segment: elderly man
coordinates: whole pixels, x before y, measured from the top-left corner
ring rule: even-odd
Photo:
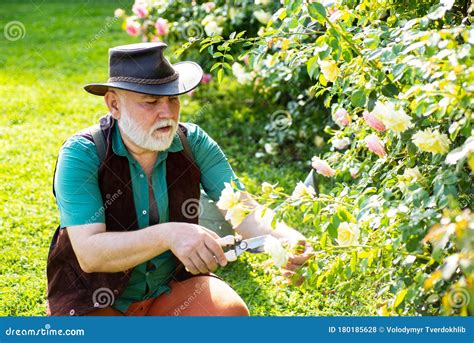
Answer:
[[[48,258],[48,315],[176,315],[243,316],[249,314],[246,304],[231,287],[212,272],[228,263],[216,233],[199,225],[197,216],[186,212],[186,204],[199,201],[201,186],[212,200],[217,201],[226,182],[234,181],[242,191],[243,201],[254,208],[259,205],[247,195],[219,146],[198,125],[180,122],[180,95],[189,92],[199,85],[203,71],[195,62],[182,62],[171,65],[163,55],[165,43],[141,43],[116,47],[109,50],[109,79],[107,83],[86,85],[84,89],[93,94],[103,96],[110,113],[101,119],[100,124],[78,133],[67,140],[62,147],[57,161],[53,188],[60,213],[60,224],[52,240]],[[301,234],[281,223],[273,231],[268,222],[253,213],[235,230],[245,238],[269,233],[294,244],[305,239]],[[307,254],[290,257],[288,268],[294,270],[307,260]]]

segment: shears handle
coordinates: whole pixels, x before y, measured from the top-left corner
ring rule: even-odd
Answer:
[[[224,253],[228,262],[232,262],[237,260],[237,256],[235,250],[235,246],[236,240],[235,236],[231,235],[228,235],[221,238],[217,239],[217,242],[223,247],[231,246],[232,248]],[[186,268],[185,268],[188,272],[190,271]]]
[[[226,257],[227,261],[232,262],[237,260],[237,256],[235,250],[235,243],[236,241],[235,236],[231,235],[227,235],[217,240],[219,244],[223,247],[230,246],[234,247],[224,253]]]

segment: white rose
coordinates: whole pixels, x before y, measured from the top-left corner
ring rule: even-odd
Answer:
[[[248,216],[249,212],[248,213],[247,209],[240,203],[227,210],[226,216],[225,218],[226,220],[230,220],[231,224],[234,229],[240,225],[244,219]]]
[[[341,139],[334,139],[332,140],[332,144],[336,149],[340,150],[344,149],[351,143],[349,138],[347,137],[345,137]]]
[[[210,36],[221,35],[223,31],[223,28],[218,26],[217,22],[213,21],[211,21],[205,25],[204,29],[207,35]]]
[[[296,199],[307,196],[313,197],[316,193],[314,189],[311,185],[307,186],[303,183],[304,182],[299,181],[296,186],[292,194],[292,197]]]
[[[413,135],[412,140],[413,142],[420,150],[433,153],[434,154],[443,154],[448,152],[450,144],[447,134],[441,134],[439,131],[428,128],[422,131],[419,131]]]
[[[406,114],[402,109],[396,110],[394,104],[390,102],[383,103],[378,101],[377,102],[371,114],[373,115],[384,124],[385,127],[393,131],[398,133],[403,132],[414,124],[411,123],[411,117]]]
[[[239,63],[235,62],[234,64],[233,62],[232,69],[233,75],[236,77],[238,82],[242,84],[245,84],[251,81],[252,78],[250,74],[245,72],[244,68]]]
[[[279,240],[272,236],[268,236],[265,241],[264,248],[265,252],[269,253],[272,257],[275,265],[279,267],[282,267],[286,265],[288,260],[288,255],[286,250],[284,249]]]
[[[264,10],[259,10],[254,12],[254,15],[260,23],[266,25],[271,18],[272,17],[271,13],[263,11]]]
[[[359,239],[360,235],[360,230],[357,224],[346,222],[344,222],[339,225],[337,232],[338,230],[338,236],[336,240],[337,240],[338,244],[342,246],[345,245],[354,245],[358,244]]]
[[[274,188],[275,187],[271,184],[267,182],[263,182],[262,185],[262,191],[264,194],[268,194],[273,192]]]
[[[240,192],[235,192],[230,184],[230,183],[225,182],[227,183],[224,183],[225,187],[223,191],[222,191],[219,199],[217,203],[216,202],[217,207],[223,210],[227,210],[234,207],[235,206],[239,203],[240,196]]]

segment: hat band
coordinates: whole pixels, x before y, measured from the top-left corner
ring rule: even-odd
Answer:
[[[164,78],[156,79],[147,79],[137,78],[125,76],[120,76],[110,77],[107,82],[127,82],[140,84],[153,85],[157,85],[161,84],[168,83],[177,79],[178,79],[179,75],[177,71],[174,74]]]

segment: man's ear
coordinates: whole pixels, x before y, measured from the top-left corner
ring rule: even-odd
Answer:
[[[104,99],[109,111],[116,120],[120,119],[119,104],[119,95],[113,90],[108,90],[104,96]]]

